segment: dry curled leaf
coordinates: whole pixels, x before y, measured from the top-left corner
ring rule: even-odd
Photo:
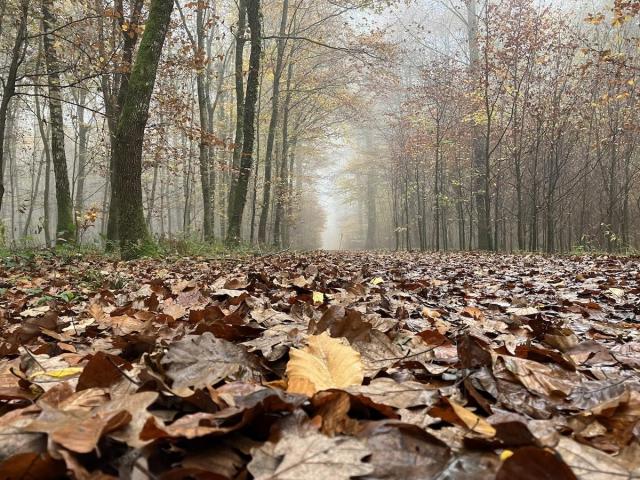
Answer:
[[[311,395],[318,391],[334,388],[344,388],[354,385],[360,385],[364,378],[363,367],[359,353],[352,348],[344,341],[330,337],[327,333],[309,337],[308,346],[303,349],[291,348],[290,353],[290,359],[287,365],[286,372],[289,384],[288,391],[295,393],[300,393]]]

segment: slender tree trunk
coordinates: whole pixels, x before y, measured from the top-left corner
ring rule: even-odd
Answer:
[[[148,199],[148,204],[146,220],[147,228],[152,232],[152,220],[153,212],[155,205],[155,201],[157,185],[158,177],[159,166],[159,162],[158,160],[154,163],[153,172],[153,177],[151,189],[151,192]]]
[[[269,212],[271,196],[273,150],[276,130],[279,118],[280,88],[280,82],[284,65],[285,35],[287,30],[288,12],[288,0],[283,0],[282,12],[279,33],[279,37],[277,41],[276,64],[275,63],[272,97],[272,108],[266,146],[262,207],[258,230],[258,242],[262,244],[266,243],[266,230]]]
[[[286,203],[288,202],[287,191],[288,180],[289,144],[288,132],[289,122],[289,114],[291,99],[291,84],[294,67],[292,62],[290,62],[287,69],[286,92],[285,101],[283,107],[282,138],[282,149],[280,170],[278,180],[276,194],[276,201],[274,229],[274,244],[279,248],[282,244],[282,237],[285,211]]]
[[[482,250],[491,250],[491,245],[489,224],[490,220],[489,214],[487,166],[488,165],[487,148],[490,139],[487,132],[483,137],[481,125],[474,125],[472,131],[472,144],[471,149],[474,174],[474,202],[477,212],[478,248]],[[480,52],[478,42],[478,31],[477,0],[465,0],[467,8],[467,25],[469,56],[469,66],[471,78],[477,78],[482,73],[480,69]]]
[[[149,14],[134,65],[128,82],[128,86],[120,103],[121,109],[115,132],[113,158],[115,165],[115,180],[112,191],[112,198],[118,199],[118,220],[121,254],[124,259],[134,258],[145,253],[151,241],[150,235],[145,222],[143,206],[141,181],[142,171],[142,152],[145,129],[148,117],[149,106],[155,82],[158,67],[174,4],[173,0],[151,0]]]
[[[55,29],[55,17],[53,11],[53,0],[42,0],[43,28],[43,41],[47,72],[49,95],[49,115],[51,134],[51,149],[55,178],[57,214],[56,240],[61,239],[67,242],[75,242],[75,226],[66,159],[64,136],[64,127],[62,105],[62,92],[60,86],[60,66],[54,44],[54,37],[51,31]]]
[[[209,149],[208,126],[209,124],[207,102],[207,96],[205,78],[208,60],[205,55],[204,8],[199,4],[196,13],[196,57],[199,69],[196,77],[198,106],[200,126],[199,147],[199,169],[201,184],[203,207],[203,233],[205,241],[213,240],[214,236],[212,222],[212,197],[209,173],[210,169],[209,160]]]
[[[45,243],[47,247],[51,247],[52,243],[50,224],[51,226],[50,217],[50,195],[51,173],[51,161],[49,147],[45,144],[45,158],[46,162],[45,169],[45,180],[43,196],[43,227],[45,238]]]
[[[16,113],[14,108],[9,115],[7,129],[7,135],[4,140],[9,164],[9,170],[11,209],[11,213],[10,217],[11,221],[11,235],[12,243],[15,244],[16,238],[16,202],[19,198],[19,194],[17,182],[17,176],[16,148],[15,129]]]
[[[37,142],[36,144],[37,132],[37,119],[33,126],[33,136],[34,140],[32,152],[32,164],[30,169],[31,183],[26,220],[22,232],[22,237],[25,238],[29,235],[29,230],[38,194],[44,163],[45,154],[43,148],[40,152],[40,158],[38,161]]]
[[[233,188],[239,180],[241,159],[243,150],[245,94],[244,89],[244,76],[243,72],[245,36],[247,9],[247,0],[239,0],[238,5],[238,19],[236,35],[234,76],[235,80],[236,116],[234,145],[230,175],[229,190],[227,210],[227,217],[230,219],[235,210],[234,202],[236,197],[235,192]]]
[[[258,89],[260,67],[261,47],[260,0],[247,0],[247,13],[248,23],[251,30],[251,48],[248,79],[244,107],[243,130],[244,134],[240,168],[236,182],[232,182],[232,207],[227,232],[227,243],[237,244],[241,237],[241,225],[248,189],[248,182],[253,161],[253,153],[255,126],[255,113]]]
[[[440,251],[440,236],[441,198],[440,171],[440,127],[439,119],[436,119],[436,141],[435,162],[434,189],[435,203],[434,207],[435,235],[435,250]]]
[[[23,230],[22,236],[26,238],[29,234],[29,229],[31,222],[39,190],[43,167],[45,163],[45,155],[44,150],[41,153],[41,158],[39,163],[34,185],[30,196],[29,207]]]
[[[296,156],[297,136],[297,132],[293,137],[292,141],[288,142],[289,160],[289,176],[286,187],[286,202],[284,203],[283,224],[282,230],[283,244],[284,246],[289,247],[291,242],[290,238],[291,220],[293,216],[292,207],[292,203],[294,196],[294,190],[293,175]],[[298,186],[301,190],[301,184],[300,180],[301,174],[299,166],[296,169],[296,173],[298,180]]]
[[[87,156],[88,138],[89,126],[86,122],[85,117],[86,90],[81,90],[78,100],[77,112],[78,134],[78,168],[76,184],[75,201],[75,211],[81,214],[84,209],[84,192],[87,164]]]
[[[257,115],[258,121],[256,125],[256,153],[253,171],[252,199],[251,208],[250,231],[250,243],[253,245],[255,241],[255,235],[258,189],[258,180],[260,168],[260,154],[261,150],[260,135],[260,126],[261,110],[264,75],[262,70],[260,76],[257,105]],[[264,70],[264,64],[260,67]]]
[[[6,125],[10,102],[15,93],[18,69],[23,61],[26,47],[28,10],[29,0],[22,0],[20,4],[21,8],[20,18],[18,19],[16,35],[11,53],[11,58],[7,72],[7,75],[3,82],[2,99],[0,102],[0,211],[2,208],[4,193],[5,192],[3,175],[4,169],[4,157],[5,135]]]

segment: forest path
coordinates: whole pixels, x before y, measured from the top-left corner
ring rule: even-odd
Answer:
[[[41,256],[3,259],[0,268],[0,395],[5,402],[0,419],[0,471],[51,479],[68,468],[78,477],[99,473],[114,476],[137,469],[170,479],[209,472],[233,479],[247,470],[256,478],[342,478],[370,474],[378,478],[552,478],[573,478],[599,471],[600,478],[629,475],[638,468],[638,427],[640,420],[640,321],[640,260],[609,257],[562,257],[468,253],[317,252],[216,259],[174,258],[118,262],[105,258]]]

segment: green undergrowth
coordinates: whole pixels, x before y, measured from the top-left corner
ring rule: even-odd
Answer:
[[[242,244],[230,246],[219,240],[208,242],[190,238],[173,238],[171,239],[161,239],[145,246],[144,251],[140,252],[139,258],[156,259],[164,259],[174,257],[194,257],[213,258],[263,255],[275,252],[274,248],[261,248],[247,244]],[[71,263],[76,260],[96,258],[120,260],[120,253],[117,248],[104,248],[95,244],[89,245],[62,244],[49,248],[40,245],[23,244],[12,246],[0,245],[0,265],[7,267],[35,263],[39,260],[54,259],[64,263]]]

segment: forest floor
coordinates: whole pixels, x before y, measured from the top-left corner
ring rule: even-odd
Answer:
[[[640,478],[640,259],[599,256],[561,257],[529,255],[314,252],[220,259],[182,258],[122,262],[100,257],[7,257],[0,262],[0,478],[63,478],[69,470],[75,478],[241,479],[282,480],[370,478],[375,479],[589,479]]]

